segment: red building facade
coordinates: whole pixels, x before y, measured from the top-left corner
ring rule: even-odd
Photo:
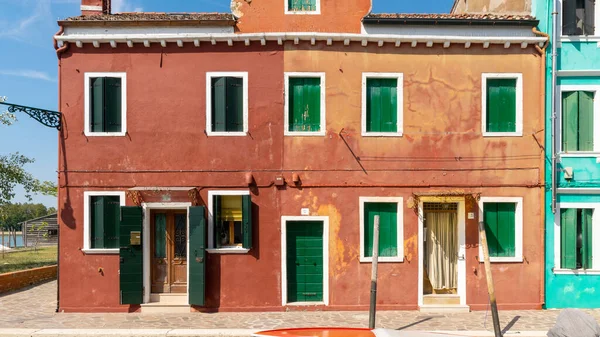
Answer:
[[[100,1],[82,1],[82,16],[59,22],[60,107],[65,119],[59,142],[60,190],[59,310],[80,312],[176,310],[219,311],[265,311],[316,308],[327,310],[362,310],[368,308],[372,228],[375,214],[381,219],[378,308],[406,310],[478,310],[487,307],[487,291],[478,238],[478,223],[485,220],[493,254],[492,263],[500,309],[541,308],[543,301],[543,59],[538,52],[546,40],[531,32],[536,23],[531,17],[478,16],[464,21],[453,15],[424,16],[370,14],[370,0],[313,2],[308,8],[295,8],[293,2],[274,1],[271,5],[238,1],[231,14],[114,14]]]

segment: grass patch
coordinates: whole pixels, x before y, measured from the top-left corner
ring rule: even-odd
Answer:
[[[57,263],[57,248],[55,245],[50,247],[39,247],[36,253],[32,248],[16,249],[10,252],[5,252],[3,259],[0,252],[0,274],[5,273],[53,265]]]

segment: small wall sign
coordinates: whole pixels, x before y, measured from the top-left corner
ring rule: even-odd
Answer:
[[[468,219],[475,219],[475,213],[473,212],[468,212]]]
[[[310,214],[309,208],[301,208],[301,215],[302,215],[306,216]]]

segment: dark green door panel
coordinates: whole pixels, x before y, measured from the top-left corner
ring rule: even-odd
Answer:
[[[121,219],[119,229],[120,236],[119,240],[120,244],[120,268],[119,272],[120,282],[120,300],[121,304],[139,304],[143,303],[143,248],[141,243],[143,242],[142,230],[143,224],[143,212],[141,207],[127,207],[123,206],[121,209]],[[130,239],[132,232],[139,232],[139,245],[131,245]]]
[[[188,261],[189,265],[189,279],[188,283],[189,291],[189,305],[205,306],[206,262],[206,231],[205,210],[205,206],[189,207],[189,248],[191,257]]]
[[[319,302],[323,301],[323,268],[324,264],[323,255],[323,222],[319,221],[287,221],[287,228],[286,238],[287,250],[287,284],[288,302]]]

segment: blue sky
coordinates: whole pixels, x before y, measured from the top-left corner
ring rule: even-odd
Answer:
[[[56,21],[63,18],[79,15],[80,0],[0,0],[0,42],[2,46],[0,53],[0,96],[7,96],[9,102],[55,110],[57,110],[57,60],[52,44],[52,37],[58,29]],[[22,113],[17,123],[9,127],[0,126],[0,155],[18,152],[36,160],[34,164],[27,165],[27,169],[38,178],[44,180],[56,181],[58,138],[57,131],[43,126]],[[143,11],[152,12],[229,12],[230,0],[113,0],[113,13],[120,12]],[[374,0],[373,12],[436,13],[444,13],[450,10],[453,0]],[[35,196],[33,201],[56,207],[56,199],[51,197]],[[14,201],[21,202],[27,201],[20,189]],[[1,105],[0,110],[6,111]]]

